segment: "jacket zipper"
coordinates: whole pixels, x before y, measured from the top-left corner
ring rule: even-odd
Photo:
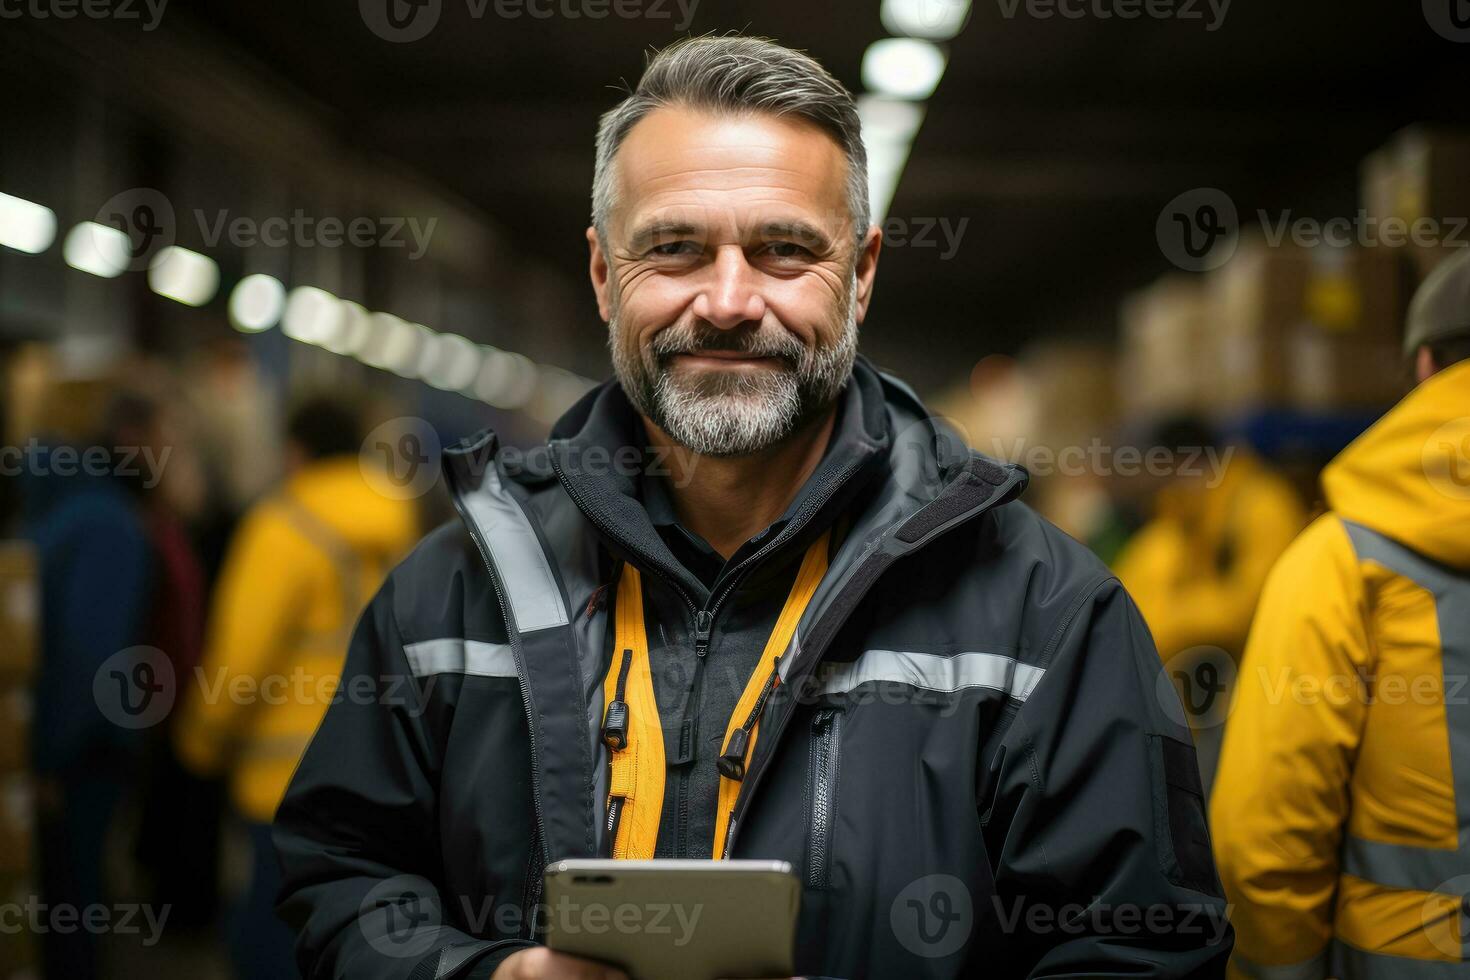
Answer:
[[[702,692],[703,670],[715,617],[725,599],[751,568],[783,543],[779,534],[736,567],[703,606],[696,605],[688,593],[668,571],[653,563],[649,563],[660,579],[677,593],[695,616],[695,679],[685,719],[681,723],[681,739],[692,736],[692,712],[698,708],[698,699]],[[859,463],[851,462],[817,489],[792,524],[801,528],[829,500],[835,490],[852,477],[859,467]],[[561,485],[581,511],[602,533],[617,541],[614,527],[604,520],[596,508],[589,507],[587,497],[568,480],[555,452],[549,454],[552,467]],[[689,823],[688,772],[686,767],[680,771],[677,800],[676,853],[682,853]],[[727,828],[726,855],[735,832],[733,819]]]
[[[723,852],[725,858],[730,858],[737,836],[738,827],[743,819],[742,804],[748,807],[769,765],[757,769],[743,787],[730,820]],[[808,643],[802,651],[805,668],[810,669],[824,656],[827,647],[862,595],[854,596],[845,613],[824,636],[822,631],[826,616],[819,618],[811,631],[822,638],[820,643]],[[778,744],[793,713],[789,710],[779,717],[771,735],[772,744]],[[989,510],[991,505],[985,502],[971,512],[957,516],[951,527],[958,526]],[[801,677],[794,672],[787,680],[787,684],[796,684]],[[997,494],[1013,486],[1013,480],[997,488]],[[910,550],[904,556],[911,556],[917,552]],[[994,493],[988,500],[996,499]]]
[[[451,495],[456,509],[474,541],[489,575],[514,656],[518,673],[521,698],[528,725],[535,825],[532,852],[533,860],[538,852],[541,870],[550,864],[543,832],[544,812],[541,791],[542,778],[534,712],[529,693],[528,674],[518,632],[510,626],[514,621],[500,581],[488,548],[463,504],[460,493],[456,492]],[[535,911],[540,902],[543,884],[540,872],[532,875],[531,899],[527,906],[525,920],[529,930],[528,939],[536,930]]]
[[[842,722],[840,710],[824,707],[812,719],[811,729],[813,737],[810,755],[810,817],[809,848],[806,884],[811,889],[826,889],[829,879],[829,852],[834,824]]]
[[[629,713],[626,701],[626,685],[633,657],[632,650],[624,648],[612,703],[608,705],[602,733],[604,742],[612,752],[626,750],[629,726]],[[612,857],[615,849],[616,837],[625,800],[622,796],[610,796],[606,810],[604,856]]]

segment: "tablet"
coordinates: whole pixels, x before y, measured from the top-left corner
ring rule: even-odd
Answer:
[[[721,980],[725,978],[787,978],[793,976],[793,950],[801,890],[788,862],[747,860],[586,860],[557,861],[545,870],[546,940],[550,949],[619,966],[635,980]]]

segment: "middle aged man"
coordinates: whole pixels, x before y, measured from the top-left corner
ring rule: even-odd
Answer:
[[[729,36],[680,42],[653,58],[634,93],[604,117],[598,138],[590,268],[617,375],[570,409],[538,452],[510,454],[488,433],[446,453],[445,471],[462,519],[429,535],[370,605],[349,650],[343,689],[309,749],[277,818],[285,916],[300,933],[298,958],[308,977],[605,977],[616,973],[536,947],[542,868],[555,859],[590,856],[784,859],[804,882],[796,955],[800,973],[835,977],[1220,976],[1232,942],[1206,830],[1193,747],[1156,692],[1160,663],[1138,612],[1105,567],[1018,501],[1026,474],[967,451],[941,432],[909,389],[856,355],[857,329],[870,304],[881,235],[869,222],[865,158],[852,96],[811,58],[767,41]]]

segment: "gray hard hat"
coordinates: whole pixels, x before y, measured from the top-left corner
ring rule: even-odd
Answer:
[[[1408,312],[1405,339],[1405,353],[1411,356],[1422,346],[1454,338],[1470,337],[1470,248],[1459,248],[1453,256],[1440,262],[1414,295]]]

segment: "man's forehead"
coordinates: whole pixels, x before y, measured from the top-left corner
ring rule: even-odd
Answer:
[[[641,223],[652,219],[678,221],[705,226],[714,223],[766,221],[797,208],[808,219],[830,227],[846,218],[846,160],[840,146],[824,130],[802,119],[758,113],[718,114],[685,107],[660,107],[635,124],[618,151],[619,217]]]

